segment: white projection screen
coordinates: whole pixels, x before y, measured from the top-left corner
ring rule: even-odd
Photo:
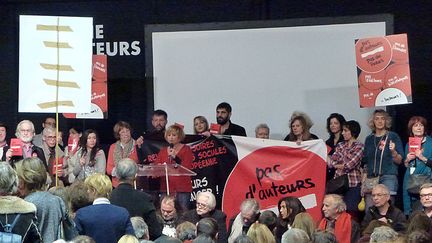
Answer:
[[[258,123],[267,123],[271,129],[270,138],[281,139],[289,133],[289,118],[294,110],[306,112],[314,122],[311,132],[324,139],[328,137],[326,129],[326,119],[329,114],[336,112],[343,114],[347,120],[358,120],[362,126],[361,140],[370,133],[366,122],[373,109],[364,109],[359,107],[354,44],[355,39],[376,36],[383,36],[392,32],[392,17],[388,15],[359,16],[355,18],[331,19],[327,18],[310,20],[309,25],[304,19],[298,22],[303,26],[297,26],[292,22],[293,26],[229,28],[229,24],[224,24],[222,29],[215,27],[205,30],[205,24],[199,26],[199,30],[190,30],[188,25],[146,27],[146,36],[151,32],[151,52],[146,50],[147,75],[153,76],[154,108],[166,110],[169,116],[169,124],[178,123],[184,124],[186,133],[193,133],[193,117],[203,115],[212,123],[216,122],[215,113],[215,106],[224,100],[233,106],[231,121],[245,127],[249,137],[255,137],[254,130]]]

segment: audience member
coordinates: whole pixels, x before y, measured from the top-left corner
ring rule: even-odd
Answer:
[[[381,110],[375,110],[368,123],[369,126],[373,132],[365,139],[365,144],[363,162],[366,165],[367,177],[374,177],[379,176],[379,184],[383,184],[386,185],[390,192],[393,202],[398,190],[398,165],[402,163],[403,156],[404,154],[401,140],[397,134],[389,130],[391,127],[392,120],[389,114],[385,111],[380,109]],[[372,205],[372,198],[369,191],[365,191],[366,209]]]
[[[109,198],[112,191],[112,184],[107,175],[97,173],[85,178],[85,184],[87,185],[90,198],[93,200],[93,205],[87,206],[79,209],[76,213],[75,221],[78,232],[92,237],[97,242],[102,242],[106,243],[113,242],[117,242],[124,234],[134,234],[134,232],[130,219],[128,211],[124,208],[110,204]]]
[[[372,194],[373,206],[368,209],[365,214],[362,224],[362,228],[365,228],[371,221],[375,219],[388,223],[395,230],[399,232],[404,232],[406,225],[406,218],[402,211],[397,208],[391,204],[390,200],[390,196],[388,188],[383,184],[379,184],[373,187]]]
[[[156,243],[180,243],[183,242],[174,237],[169,236],[165,234],[165,231],[163,231],[163,234],[155,240],[153,241]],[[157,218],[160,225],[163,226],[165,223],[165,219],[161,218],[163,217],[159,215],[157,215]],[[174,227],[174,232],[168,232],[171,234],[176,235],[176,230]],[[163,197],[162,201],[164,199]]]
[[[419,230],[415,231],[414,231],[408,234],[406,243],[430,243],[432,240],[432,238],[430,234],[425,231]]]
[[[96,243],[95,240],[90,237],[86,235],[80,235],[76,237],[70,242],[73,243]]]
[[[58,239],[60,234],[58,225],[67,212],[66,207],[62,199],[57,196],[55,196],[45,190],[47,186],[47,179],[46,168],[41,160],[37,158],[27,158],[20,161],[15,164],[17,173],[20,180],[19,194],[25,200],[34,204],[37,208],[38,228],[41,233],[44,242],[52,242]]]
[[[256,222],[250,226],[250,227],[247,233],[247,237],[248,235],[252,240],[253,242],[258,243],[262,242],[271,243],[275,243],[276,241],[274,236],[271,231],[270,231],[266,225]]]
[[[106,159],[104,151],[100,148],[98,135],[95,130],[89,129],[84,132],[80,138],[79,143],[79,148],[77,152],[69,159],[69,171],[74,176],[69,176],[70,183],[76,179],[81,180],[85,180],[87,177],[96,173],[100,173],[104,174],[106,169]]]
[[[219,227],[218,238],[218,242],[222,243],[227,241],[226,220],[226,214],[221,211],[222,210],[215,209],[216,205],[216,199],[213,193],[207,191],[197,193],[196,204],[196,209],[188,210],[190,211],[185,212],[181,218],[181,220],[188,221],[193,223],[197,223],[203,218],[209,217],[215,219]]]
[[[313,232],[315,232],[316,228],[315,223],[313,219],[309,213],[305,212],[301,212],[296,215],[294,220],[292,224],[292,228],[295,228],[303,230],[306,232],[310,240],[312,237]]]
[[[432,183],[424,183],[420,188],[420,192],[419,197],[420,195],[420,201],[422,205],[423,209],[423,210],[428,217],[431,218],[432,218]]]
[[[156,163],[159,164],[180,165],[190,170],[192,169],[193,154],[191,149],[188,145],[181,143],[184,140],[185,136],[183,128],[176,124],[170,126],[165,132],[165,138],[169,145],[169,146],[161,148],[157,158]],[[165,179],[161,181],[161,186],[160,191],[164,193],[168,192],[169,194],[175,195],[176,199],[181,207],[183,211],[187,211],[190,207],[190,200],[192,189],[192,184],[190,176],[169,176],[169,192],[167,190],[167,183]]]
[[[117,141],[110,146],[108,154],[107,167],[107,174],[112,176],[112,183],[115,188],[119,184],[116,172],[116,167],[120,160],[125,158],[129,158],[138,163],[138,158],[137,151],[135,147],[135,142],[131,136],[132,129],[129,123],[124,121],[120,121],[115,124],[113,129],[114,133],[114,136]]]
[[[382,226],[375,228],[373,234],[372,232],[370,241],[371,243],[386,242],[395,242],[398,238],[398,233],[388,226]]]
[[[255,137],[258,138],[265,139],[269,139],[270,129],[267,124],[263,123],[262,123],[258,125],[257,126],[255,129]]]
[[[243,234],[246,235],[252,223],[256,222],[259,218],[260,214],[260,207],[258,202],[254,199],[245,199],[240,206],[240,213],[230,220],[229,234],[228,243],[232,243],[238,236]]]
[[[310,241],[310,239],[306,232],[304,230],[295,228],[290,228],[282,235],[282,239],[281,242],[284,243],[289,243],[293,242],[298,243],[309,243]]]
[[[314,233],[312,238],[312,242],[315,243],[337,243],[336,237],[332,232],[319,230],[315,232]]]
[[[38,134],[34,135],[33,139],[33,143],[35,146],[42,147],[43,143],[43,130],[48,127],[53,128],[55,132],[56,128],[56,121],[54,117],[46,117],[43,123],[42,124],[42,132]]]
[[[336,238],[339,243],[343,243],[356,242],[360,237],[360,231],[358,223],[354,220],[351,217],[346,211],[346,205],[341,196],[334,194],[329,194],[324,197],[323,206],[322,210],[325,218],[322,219],[319,224],[318,229],[323,230],[329,231],[335,234]]]
[[[7,132],[7,127],[5,123],[0,122],[0,161],[6,161],[6,152],[8,151],[9,147],[6,140]]]
[[[128,235],[123,235],[118,241],[118,243],[139,243],[139,241],[135,235],[134,235],[126,234]]]
[[[134,189],[133,187],[138,169],[137,164],[133,160],[126,158],[119,161],[116,167],[117,173],[117,177],[119,180],[119,185],[113,191],[111,197],[111,203],[118,206],[123,207],[127,209],[131,217],[136,216],[142,217],[147,224],[148,222],[150,239],[153,240],[159,237],[162,232],[162,227],[157,223],[156,210],[153,204],[151,196],[144,192]]]
[[[88,206],[92,204],[92,201],[89,196],[88,192],[88,188],[86,184],[82,181],[78,180],[73,183],[68,187],[67,188],[67,198],[69,206],[70,216],[73,218],[75,218],[76,211],[81,208]]]
[[[172,237],[176,237],[176,228],[178,224],[179,218],[181,217],[181,213],[179,212],[180,208],[177,202],[175,197],[166,195],[162,197],[160,205],[160,213],[163,223],[163,227],[162,234]]]
[[[361,130],[360,124],[357,121],[351,120],[346,122],[342,125],[343,129],[342,134],[344,141],[337,144],[334,153],[329,158],[328,167],[336,169],[334,177],[335,178],[345,175],[348,175],[349,189],[343,194],[344,200],[347,206],[347,212],[351,214],[353,217],[357,218],[358,209],[358,205],[361,199],[361,173],[360,169],[363,155],[364,144],[357,140]]]
[[[150,238],[149,234],[149,230],[148,226],[142,217],[136,216],[130,218],[135,234],[136,238],[138,239],[140,243],[148,243]],[[157,221],[156,224],[159,224]]]
[[[304,207],[299,199],[295,197],[285,197],[280,199],[278,203],[278,207],[279,215],[277,225],[275,229],[275,233],[276,239],[277,242],[281,242],[281,238],[284,232],[286,232],[291,226],[297,214],[306,211]]]
[[[359,243],[369,243],[370,241],[370,236],[373,232],[375,228],[382,226],[389,226],[391,225],[387,223],[379,220],[374,219],[369,223],[363,231],[361,237],[358,242]]]
[[[234,241],[234,243],[254,243],[252,239],[249,236],[245,235],[239,235]]]
[[[177,238],[183,242],[184,243],[191,243],[193,239],[197,238],[196,237],[196,229],[197,231],[196,225],[188,221],[185,221],[177,226],[176,229]]]
[[[406,157],[404,161],[405,167],[407,167],[403,180],[403,199],[404,211],[405,215],[409,215],[413,210],[417,210],[421,208],[419,194],[417,193],[409,193],[407,189],[408,185],[409,177],[414,174],[419,175],[424,175],[430,178],[432,173],[431,168],[427,164],[428,160],[432,159],[432,137],[427,136],[427,121],[424,117],[418,116],[412,116],[408,123],[408,128],[409,136],[416,138],[420,140],[420,146],[416,149],[412,149],[409,141],[406,145],[405,150]],[[419,146],[418,145],[411,145],[413,146]]]
[[[269,210],[262,211],[259,217],[258,222],[265,225],[273,232],[273,231],[277,224],[277,220],[278,220],[277,216],[273,211]]]
[[[222,126],[221,127],[221,134],[228,135],[246,136],[246,131],[242,126],[232,123],[230,119],[232,114],[232,109],[231,105],[226,102],[221,102],[216,108],[216,113],[217,123]]]
[[[208,218],[202,218],[197,224],[197,238],[201,236],[205,236],[209,237],[215,242],[217,242],[219,228],[218,224],[215,219],[207,217]]]
[[[408,224],[406,232],[407,235],[415,231],[419,231],[419,230],[428,232],[432,237],[432,222],[430,218],[422,211],[417,211],[412,213],[408,221]]]
[[[17,174],[7,162],[0,162],[0,220],[1,226],[5,226],[7,224],[13,224],[15,221],[15,225],[12,230],[12,233],[20,235],[22,238],[22,242],[29,243],[38,242],[42,242],[41,235],[37,227],[36,206],[33,204],[13,195],[17,193],[19,182]],[[2,228],[1,231],[5,231]]]

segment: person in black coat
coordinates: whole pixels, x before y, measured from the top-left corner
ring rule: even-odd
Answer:
[[[196,200],[196,209],[190,210],[184,213],[179,221],[188,221],[195,224],[199,222],[203,218],[209,217],[214,219],[217,223],[218,227],[218,243],[226,243],[227,241],[226,216],[227,215],[220,210],[215,209],[216,205],[216,200],[214,194],[208,191],[198,193]]]
[[[150,195],[144,192],[136,190],[133,187],[138,168],[135,162],[128,158],[121,160],[116,167],[117,173],[120,183],[113,191],[110,200],[112,204],[123,207],[127,209],[131,217],[138,216],[142,217],[149,227],[149,231],[150,239],[153,240],[157,238],[161,235],[162,229],[161,225],[157,223],[156,210]]]

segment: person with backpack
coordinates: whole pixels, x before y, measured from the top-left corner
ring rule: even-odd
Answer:
[[[0,162],[0,242],[4,242],[8,239],[13,239],[6,242],[23,242],[36,243],[42,242],[42,237],[37,227],[36,212],[36,207],[33,203],[27,202],[19,197],[13,196],[17,191],[18,187],[18,178],[17,174],[11,166],[6,162]]]

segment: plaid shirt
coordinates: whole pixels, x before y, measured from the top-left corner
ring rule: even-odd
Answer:
[[[350,187],[354,187],[358,185],[361,181],[361,174],[360,169],[361,161],[363,156],[364,144],[355,140],[350,147],[347,142],[342,142],[337,144],[334,154],[331,156],[331,160],[329,163],[329,167],[333,168],[336,164],[337,165],[343,164],[344,165],[343,169],[337,169],[335,173],[335,178],[340,176],[344,174],[348,174],[349,184]]]

